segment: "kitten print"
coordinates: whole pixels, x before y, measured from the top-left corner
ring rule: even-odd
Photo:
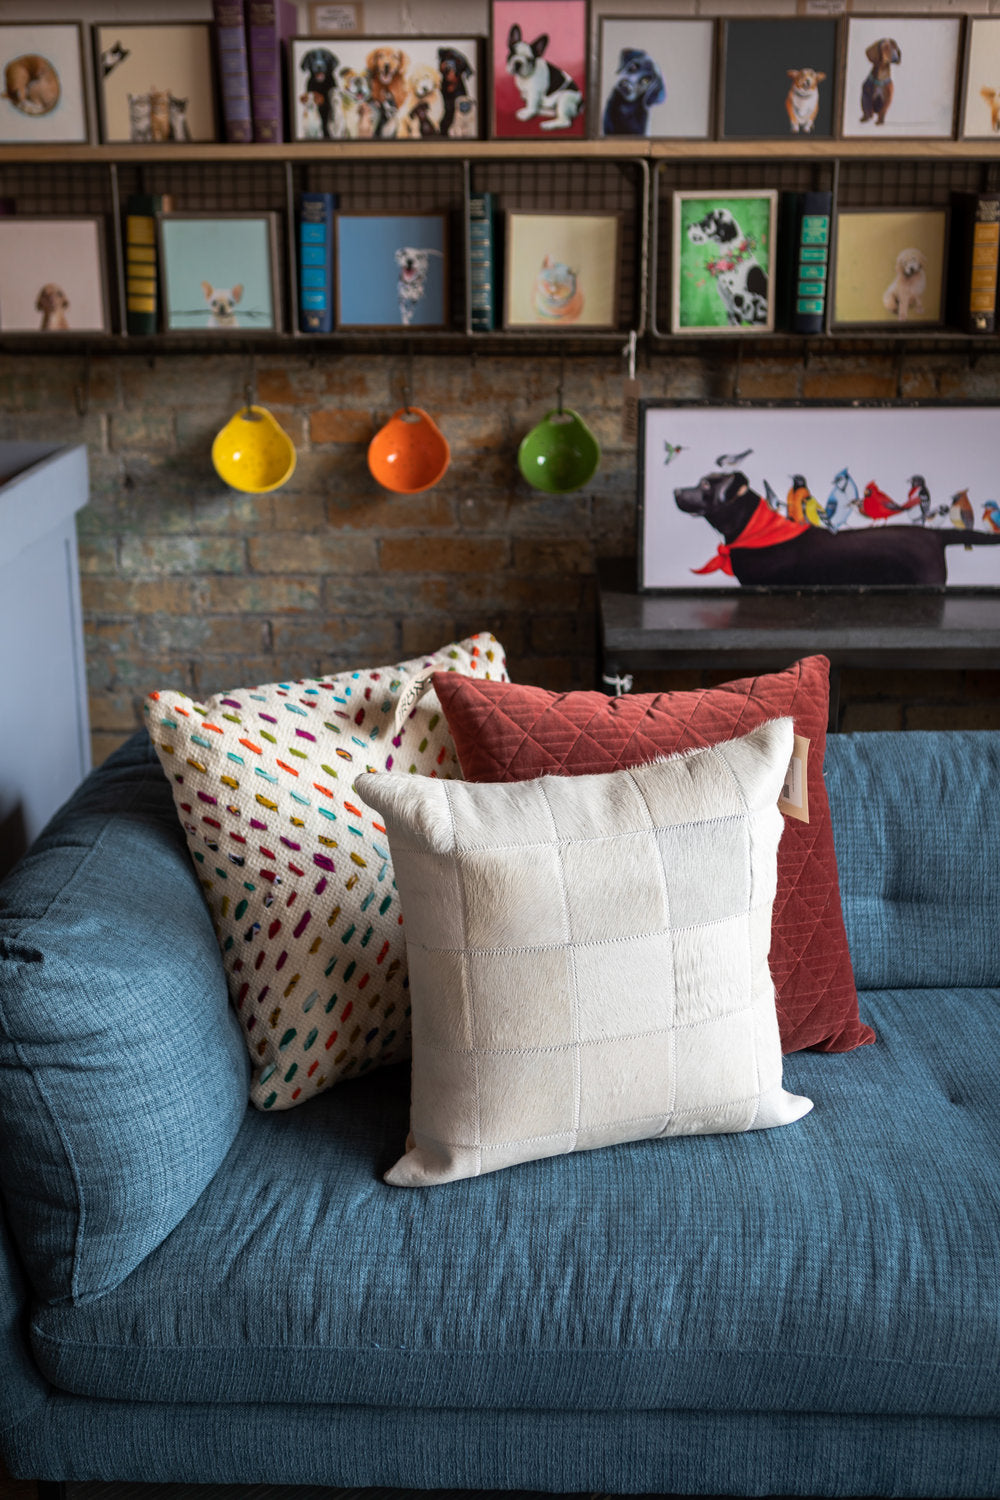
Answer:
[[[137,142],[147,142],[152,140],[152,113],[149,93],[139,95],[129,93],[127,97],[129,112],[129,140]]]
[[[546,255],[535,281],[533,290],[532,301],[535,312],[544,319],[565,322],[575,321],[582,312],[584,299],[582,291],[578,288],[577,274],[565,264]]]

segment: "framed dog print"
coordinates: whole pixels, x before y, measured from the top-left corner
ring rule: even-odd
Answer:
[[[103,220],[95,216],[54,217],[19,215],[0,218],[0,331],[37,334],[41,335],[110,333]]]
[[[322,35],[294,38],[289,49],[290,92],[293,138],[300,141],[400,139],[415,143],[436,139],[476,139],[480,133],[480,41],[474,36],[409,36],[400,39],[368,36],[353,39]]]
[[[491,0],[490,48],[492,71],[491,135],[496,138],[509,139],[527,138],[544,139],[580,138],[586,135],[586,102],[588,42],[588,13],[586,0]]]
[[[509,211],[506,222],[506,265],[503,326],[512,329],[532,328],[549,330],[614,329],[617,325],[621,220],[617,212],[593,213],[532,211]]]
[[[0,74],[4,80],[0,103],[0,143],[74,144],[87,142],[88,136],[81,27],[77,24],[24,23],[0,25]]]
[[[777,190],[735,192],[716,194],[684,190],[673,192],[671,330],[675,333],[745,333],[773,331],[775,311],[773,268],[777,204]]]
[[[155,23],[100,24],[93,28],[101,138],[105,143],[196,142],[214,141],[217,137],[217,127],[210,25],[206,23],[163,24]]]
[[[640,402],[639,485],[640,586],[644,589],[740,590],[880,587],[931,588],[1000,586],[1000,514],[995,497],[997,405],[862,406],[800,403],[793,406],[674,404]]]
[[[826,18],[730,19],[722,23],[722,81],[720,89],[720,135],[725,138],[828,138],[833,136],[836,68],[838,52],[838,21]]]
[[[337,326],[341,328],[410,328],[439,329],[448,326],[448,219],[443,213],[398,214],[341,214],[335,218]]]
[[[173,333],[203,331],[226,338],[281,330],[281,309],[277,275],[277,214],[267,212],[225,213],[173,212],[159,216],[160,262],[162,270],[164,331]]]
[[[967,139],[1000,139],[1000,18],[969,17],[967,24],[964,84],[959,124],[959,135]]]
[[[879,139],[890,137],[950,137],[954,134],[962,17],[850,16],[846,23],[841,112],[841,136]]]
[[[600,109],[597,135],[608,138],[635,137],[707,139],[712,131],[715,22],[704,19],[656,19],[649,17],[601,16],[600,26],[598,99],[594,101],[594,115]]]
[[[906,209],[864,210],[841,209],[836,216],[834,230],[832,321],[835,326],[890,326],[902,331],[915,325],[922,327],[940,325],[944,316],[943,296],[947,245],[948,213],[942,209]]]

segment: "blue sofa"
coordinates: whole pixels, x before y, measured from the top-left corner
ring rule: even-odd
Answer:
[[[143,731],[86,780],[0,889],[0,1448],[13,1475],[49,1481],[107,1480],[744,1494],[997,1496],[1000,1485],[1000,734],[955,732],[832,737],[826,760],[847,928],[862,1001],[878,1042],[845,1055],[799,1053],[786,1058],[785,1086],[816,1101],[808,1119],[787,1130],[654,1141],[550,1159],[439,1188],[406,1192],[381,1182],[407,1134],[407,1067],[377,1071],[277,1116],[247,1109],[248,1066],[210,926],[164,777]]]

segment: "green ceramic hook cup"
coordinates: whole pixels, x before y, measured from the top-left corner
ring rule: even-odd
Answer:
[[[548,493],[562,493],[575,490],[586,484],[596,471],[600,461],[601,451],[597,440],[578,413],[568,408],[550,411],[523,439],[518,449],[518,464],[521,474],[532,487]]]

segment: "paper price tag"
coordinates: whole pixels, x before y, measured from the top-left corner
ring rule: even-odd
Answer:
[[[806,738],[795,734],[792,755],[778,802],[779,810],[788,816],[805,823],[809,822],[807,775],[807,766],[810,741]]]

